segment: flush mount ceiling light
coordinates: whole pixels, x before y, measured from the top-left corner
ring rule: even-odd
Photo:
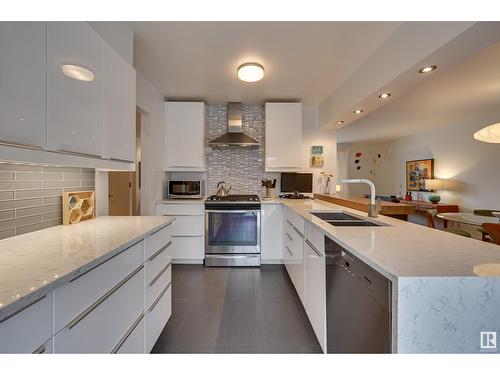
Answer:
[[[361,109],[357,109],[352,112],[355,114],[359,114],[363,113],[363,110]]]
[[[391,95],[391,93],[383,93],[379,95],[378,94],[378,98],[382,99],[386,99],[390,97]]]
[[[340,120],[336,122],[339,126],[340,125],[344,123],[344,121],[342,120]]]
[[[500,143],[500,123],[497,123],[483,128],[475,133],[474,133],[473,137],[477,140],[482,142],[491,143]]]
[[[246,63],[239,66],[237,72],[239,79],[246,82],[256,82],[261,80],[264,76],[264,70],[263,66],[257,63],[250,62],[252,63]]]
[[[431,72],[437,69],[437,66],[435,65],[432,65],[424,67],[419,70],[419,73],[423,73],[423,74]]]
[[[83,67],[77,65],[65,64],[63,65],[62,66],[62,70],[63,74],[67,76],[76,80],[88,82],[94,81],[95,77],[95,74],[90,70]]]

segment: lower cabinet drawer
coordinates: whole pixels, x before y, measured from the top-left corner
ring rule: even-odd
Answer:
[[[108,353],[113,350],[143,311],[144,279],[144,269],[143,265],[123,280],[111,294],[104,296],[80,315],[54,337],[54,353]]]
[[[167,266],[161,270],[155,278],[151,282],[146,285],[145,292],[145,306],[146,310],[150,308],[154,303],[166,287],[170,284],[171,280],[171,267],[168,263]]]
[[[171,257],[169,253],[169,248],[174,244],[171,241],[170,244],[162,249],[157,253],[150,258],[145,262],[146,284],[149,284],[171,261]]]
[[[172,231],[172,227],[173,221],[171,223],[157,231],[153,233],[148,237],[148,241],[146,251],[146,259],[152,256],[167,244],[171,241]]]
[[[141,315],[131,328],[134,328],[129,332],[127,332],[127,336],[125,337],[123,342],[119,344],[116,348],[116,354],[141,354],[145,352],[144,349],[145,348],[144,344],[145,322],[144,316],[142,313]]]
[[[200,260],[204,259],[204,237],[175,237],[175,235],[172,239],[172,246],[169,247],[169,253],[175,263],[176,260]]]
[[[141,241],[131,247],[88,272],[67,283],[54,291],[54,327],[55,333],[60,331],[81,313],[109,291],[119,283],[144,262],[144,241]]]
[[[169,319],[172,311],[171,286],[171,284],[163,290],[160,296],[150,308],[146,311],[145,320],[145,333],[146,353],[150,353],[153,347]]]
[[[41,297],[23,309],[6,317],[4,317],[0,323],[0,353],[32,353],[36,351],[42,351],[44,343],[51,339],[53,326],[52,323],[53,301],[51,293]]]

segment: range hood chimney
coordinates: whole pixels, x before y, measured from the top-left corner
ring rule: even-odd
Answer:
[[[208,141],[209,146],[214,148],[233,147],[240,147],[257,148],[260,146],[259,142],[242,132],[242,102],[231,102],[227,104],[228,129],[227,133],[209,142]]]

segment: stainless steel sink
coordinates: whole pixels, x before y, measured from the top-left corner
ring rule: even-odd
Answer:
[[[322,220],[334,226],[387,226],[383,223],[365,219],[364,217],[360,217],[344,212],[339,211],[333,212],[323,212],[320,211],[316,212],[311,212],[312,215],[317,217]]]
[[[342,212],[311,212],[311,214],[323,220],[328,221],[332,221],[330,220],[336,221],[343,220],[341,221],[348,220],[350,221],[355,220],[357,221],[361,220],[365,220],[363,218],[355,216]]]

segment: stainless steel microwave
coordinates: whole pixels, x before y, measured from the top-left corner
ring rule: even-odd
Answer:
[[[204,194],[205,185],[203,180],[169,180],[168,183],[168,198],[175,199],[199,199],[203,198]]]

